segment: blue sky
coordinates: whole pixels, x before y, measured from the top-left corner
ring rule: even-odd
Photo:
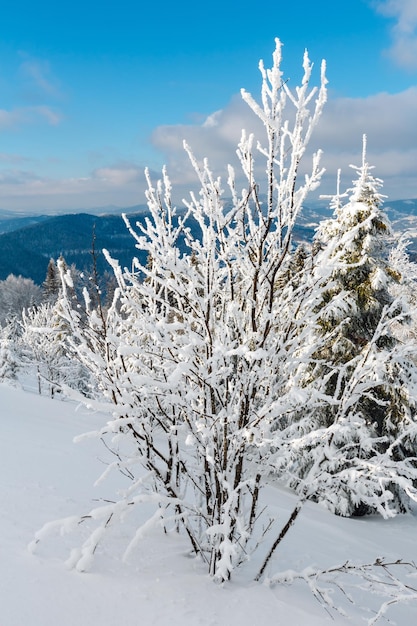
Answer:
[[[336,171],[340,166],[345,177],[351,176],[348,164],[360,162],[362,134],[368,134],[368,160],[376,166],[375,174],[385,181],[384,191],[391,199],[417,196],[417,0],[351,0],[338,3],[330,0],[266,0],[262,3],[240,3],[212,0],[209,4],[189,1],[146,3],[128,0],[61,3],[44,1],[17,0],[3,6],[0,27],[0,209],[37,212],[69,211],[113,204],[123,208],[145,202],[143,169],[148,166],[156,177],[166,163],[179,199],[193,183],[181,145],[185,137],[198,158],[207,156],[216,172],[222,173],[233,158],[237,140],[250,114],[240,100],[241,86],[257,97],[260,89],[259,58],[269,66],[276,36],[284,43],[282,68],[292,87],[300,81],[302,57],[305,47],[316,66],[316,81],[322,57],[327,61],[329,100],[314,139],[314,147],[322,147],[327,175],[323,182],[323,194],[333,190]],[[216,112],[216,125],[209,136],[203,122]]]

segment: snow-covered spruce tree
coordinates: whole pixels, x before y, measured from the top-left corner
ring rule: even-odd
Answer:
[[[293,92],[283,80],[281,69],[281,43],[277,40],[270,71],[261,64],[262,98],[261,105],[242,89],[242,97],[263,124],[266,139],[254,146],[254,137],[243,132],[237,151],[246,184],[239,192],[234,171],[230,166],[225,193],[221,180],[214,177],[206,160],[201,165],[185,145],[200,184],[200,191],[184,201],[187,213],[178,215],[171,199],[171,184],[166,170],[155,186],[148,176],[147,198],[150,214],[145,223],[129,227],[138,249],[146,253],[148,264],[135,260],[132,271],[123,270],[110,258],[119,285],[110,309],[94,308],[86,291],[84,313],[74,308],[65,294],[72,278],[63,270],[62,311],[71,327],[73,349],[94,374],[103,393],[113,404],[113,419],[98,435],[114,437],[115,467],[131,477],[131,484],[119,501],[95,510],[88,518],[99,525],[72,561],[80,571],[86,568],[105,529],[136,509],[133,505],[152,499],[158,506],[154,519],[185,532],[193,551],[206,562],[209,573],[215,580],[225,580],[243,562],[262,534],[258,505],[260,491],[271,475],[270,448],[265,438],[272,422],[306,400],[286,382],[298,363],[291,357],[311,290],[298,290],[298,302],[294,291],[277,287],[290,259],[292,230],[307,194],[318,185],[322,174],[317,153],[313,158],[311,173],[298,182],[300,164],[327,97],[323,62],[320,87],[310,87],[312,65],[305,53],[302,84]],[[263,181],[255,178],[254,155],[265,161]],[[178,248],[179,237],[183,237],[185,252]],[[141,537],[139,528],[131,546]]]
[[[48,264],[45,279],[42,285],[43,301],[46,302],[55,303],[58,298],[61,288],[60,272],[59,272],[56,261],[51,258]],[[64,262],[63,258],[61,257],[63,262]]]
[[[304,363],[301,367],[304,384],[322,392],[325,401],[311,412],[307,409],[296,415],[288,436],[290,442],[298,432],[297,446],[288,446],[288,454],[281,454],[279,464],[288,483],[302,494],[324,504],[331,510],[342,515],[351,515],[378,512],[386,517],[407,510],[410,496],[416,498],[417,473],[416,468],[417,438],[416,406],[417,394],[416,343],[400,341],[401,331],[408,323],[408,309],[403,297],[397,297],[400,272],[389,263],[393,240],[389,221],[381,207],[382,198],[379,193],[381,181],[373,177],[366,159],[366,142],[364,137],[363,159],[347,203],[343,204],[339,195],[334,199],[335,217],[322,223],[317,232],[312,274],[320,285],[315,310],[317,314],[315,331],[311,337],[313,342],[325,339],[314,353],[315,362]]]

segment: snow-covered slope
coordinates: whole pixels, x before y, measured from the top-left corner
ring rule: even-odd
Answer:
[[[125,546],[131,536],[133,520],[112,532],[98,551],[90,572],[81,574],[67,568],[64,563],[73,547],[77,547],[80,535],[76,533],[63,536],[53,533],[39,544],[34,555],[26,549],[37,531],[46,522],[67,516],[86,512],[95,506],[98,498],[111,499],[117,489],[123,486],[123,477],[115,475],[94,488],[94,483],[110,460],[110,454],[99,441],[90,438],[74,445],[74,436],[96,428],[107,419],[105,415],[94,415],[70,402],[53,401],[3,384],[0,388],[0,503],[0,626],[217,626],[317,626],[367,623],[382,600],[354,590],[355,605],[335,593],[335,601],[340,602],[350,613],[350,619],[325,611],[303,582],[272,587],[251,581],[259,563],[253,562],[239,572],[231,583],[219,587],[209,580],[200,563],[187,554],[188,546],[180,537],[163,534],[162,529],[152,528],[126,562],[121,561]],[[411,514],[388,521],[372,518],[351,520],[335,517],[313,504],[307,504],[277,554],[269,570],[269,576],[284,570],[301,570],[309,566],[321,568],[351,560],[356,563],[372,561],[378,556],[397,559],[417,560],[417,517]],[[271,490],[267,495],[273,516],[284,524],[294,503],[293,495],[279,490]],[[400,626],[417,624],[417,600],[394,608],[386,614]],[[369,614],[359,609],[359,604],[370,610]],[[416,578],[408,583],[417,587]]]

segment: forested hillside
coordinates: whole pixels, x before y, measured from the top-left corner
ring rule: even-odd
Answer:
[[[93,236],[95,240],[95,248],[99,273],[109,268],[100,250],[104,248],[119,259],[122,265],[130,265],[135,252],[134,242],[129,234],[121,215],[97,216],[86,214],[67,214],[53,217],[45,217],[39,222],[11,230],[0,235],[0,280],[4,280],[10,273],[32,279],[38,286],[44,281],[49,260],[56,260],[62,255],[69,265],[75,264],[80,271],[91,272],[92,264]],[[133,221],[140,216],[130,216]]]
[[[110,268],[102,253],[103,248],[107,249],[113,257],[118,259],[122,266],[130,266],[134,256],[140,255],[131,236],[126,228],[121,212],[109,215],[99,215],[78,213],[55,216],[30,216],[2,219],[0,214],[0,280],[5,280],[9,274],[32,279],[39,286],[45,279],[48,263],[51,258],[56,260],[62,255],[70,266],[74,264],[80,271],[91,272],[92,264],[91,254],[94,234],[98,268],[100,274]],[[386,211],[396,232],[409,232],[411,243],[409,251],[413,256],[417,251],[417,199],[411,200],[386,201]],[[330,215],[330,210],[326,200],[315,203],[307,203],[301,212],[293,233],[293,240],[311,242],[315,231],[322,219]],[[150,214],[145,206],[138,212],[126,211],[129,218],[133,225],[137,221],[143,222]],[[182,241],[177,245],[182,246]]]

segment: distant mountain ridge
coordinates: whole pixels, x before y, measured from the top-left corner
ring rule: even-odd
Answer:
[[[90,208],[75,208],[66,212],[66,214],[79,214],[83,213],[97,216],[120,215],[123,213],[140,213],[148,211],[148,208],[146,204],[141,204],[127,207],[122,207],[114,205],[109,205]],[[16,210],[0,209],[0,227],[6,222],[22,219],[36,220],[40,218],[50,218],[65,214],[61,211],[46,211],[42,213],[35,213],[32,211]]]
[[[48,263],[51,258],[56,259],[62,254],[69,265],[74,263],[78,269],[88,273],[92,267],[92,258],[93,236],[95,237],[95,245],[99,273],[109,269],[107,262],[102,252],[103,248],[107,249],[114,258],[118,259],[121,265],[129,267],[133,257],[142,255],[135,246],[135,241],[127,229],[121,214],[123,210],[114,208],[114,212],[102,215],[99,208],[92,213],[79,213],[59,215],[27,215],[15,217],[0,211],[0,280],[4,280],[10,274],[20,275],[26,278],[30,278],[37,284],[42,284],[46,276]],[[413,255],[417,255],[417,199],[387,201],[385,208],[396,232],[407,232],[411,242],[410,251]],[[317,226],[322,219],[332,216],[327,203],[316,202],[303,209],[294,235],[296,240],[311,241]],[[125,210],[132,223],[143,220],[149,213],[146,206],[135,206]],[[141,261],[147,261],[142,256]]]
[[[121,265],[130,265],[133,258],[137,253],[134,240],[128,231],[121,215],[98,216],[82,213],[52,216],[42,216],[37,220],[22,219],[22,227],[11,229],[13,225],[8,223],[0,236],[0,280],[4,280],[10,273],[32,279],[37,284],[41,284],[45,280],[47,268],[50,259],[58,259],[62,254],[68,265],[75,264],[80,271],[91,272],[93,264],[92,254],[94,237],[94,247],[97,254],[97,269],[101,273],[110,268],[102,252],[103,247],[108,249],[111,254],[120,260]],[[131,216],[133,220],[139,217],[139,216]],[[2,228],[0,220],[0,233]]]

